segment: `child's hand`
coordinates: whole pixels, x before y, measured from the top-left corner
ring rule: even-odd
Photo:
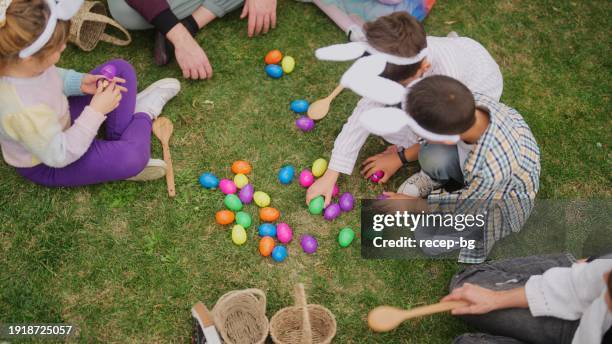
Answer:
[[[324,196],[325,200],[325,207],[329,205],[331,201],[333,189],[340,173],[329,169],[328,169],[323,176],[318,179],[308,188],[306,198],[306,204],[309,204],[312,199],[320,195]]]
[[[362,163],[362,167],[361,174],[366,178],[368,178],[377,171],[381,170],[385,173],[380,182],[385,183],[402,167],[402,163],[397,153],[397,150],[389,147],[386,151],[370,157]]]
[[[113,80],[105,89],[101,82],[98,87],[95,94],[92,99],[90,105],[94,110],[104,115],[105,115],[116,109],[120,102],[122,98],[121,91],[121,86],[117,86]]]
[[[97,83],[99,79],[104,79],[104,76],[98,75],[85,74],[82,80],[81,85],[81,91],[85,94],[94,95],[97,90]],[[123,78],[116,77],[112,80],[116,83],[124,83],[126,82]],[[127,92],[127,89],[125,87],[117,85],[121,92]],[[105,79],[103,83],[102,81],[103,87],[106,87],[111,83]]]

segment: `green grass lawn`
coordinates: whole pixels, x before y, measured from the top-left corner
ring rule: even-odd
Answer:
[[[268,317],[291,303],[294,283],[305,282],[310,302],[325,305],[335,314],[338,324],[337,343],[373,342],[446,343],[467,329],[460,321],[445,314],[406,323],[391,334],[377,335],[368,331],[365,320],[368,310],[382,303],[408,307],[437,301],[445,293],[449,279],[461,266],[453,261],[394,261],[361,259],[359,241],[343,250],[335,242],[340,227],[360,228],[358,210],[331,223],[308,214],[304,201],[305,191],[296,183],[281,187],[275,176],[282,164],[291,163],[299,170],[310,166],[317,157],[329,158],[335,137],[359,98],[348,90],[337,98],[328,117],[307,135],[296,130],[288,102],[301,97],[313,101],[330,93],[349,64],[317,62],[313,49],[344,40],[344,35],[314,5],[279,0],[278,27],[272,33],[252,39],[246,38],[246,23],[239,21],[237,12],[211,24],[197,36],[214,66],[214,79],[202,82],[182,81],[183,92],[167,106],[165,113],[176,125],[172,145],[177,187],[177,199],[168,199],[164,180],[142,184],[125,182],[71,189],[47,189],[24,181],[4,162],[0,166],[0,322],[66,322],[80,326],[79,342],[188,342],[190,337],[190,306],[200,299],[211,308],[219,297],[232,289],[262,288],[268,295]],[[506,81],[502,101],[520,110],[532,129],[542,149],[541,199],[609,198],[611,193],[610,71],[612,3],[604,1],[441,1],[434,8],[424,25],[430,35],[446,35],[451,29],[484,43],[500,65]],[[243,247],[233,246],[228,229],[214,223],[214,213],[223,207],[221,193],[201,189],[196,177],[209,170],[221,177],[231,176],[230,165],[235,159],[246,159],[255,167],[250,177],[256,188],[267,192],[297,234],[308,232],[317,235],[321,249],[312,257],[302,253],[296,240],[289,245],[290,257],[280,265],[258,255],[255,229],[248,230],[249,240]],[[91,54],[70,47],[59,65],[85,71],[109,59],[120,57],[132,62],[139,73],[141,88],[162,77],[181,77],[176,64],[161,69],[151,62],[152,32],[138,32],[131,47],[121,48],[102,44]],[[296,58],[297,70],[279,80],[268,79],[263,70],[264,54],[275,47]],[[354,175],[340,179],[340,188],[363,198],[375,196],[383,189]],[[370,138],[361,159],[386,147],[380,139]],[[386,188],[392,191],[409,173],[402,170]],[[160,144],[154,141],[154,156],[161,156]],[[254,216],[258,208],[249,205],[246,210]]]

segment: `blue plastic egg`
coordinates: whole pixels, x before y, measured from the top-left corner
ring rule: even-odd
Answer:
[[[300,99],[299,100],[295,100],[291,102],[290,106],[291,110],[297,113],[303,113],[307,112],[309,105],[309,104],[306,100]]]
[[[291,183],[293,179],[295,174],[295,170],[293,166],[289,165],[286,165],[279,170],[278,174],[278,178],[281,184],[289,184]]]
[[[265,71],[271,78],[278,79],[283,76],[283,71],[281,67],[278,65],[274,64],[270,64],[265,67]]]
[[[199,182],[202,186],[203,187],[207,189],[213,189],[217,188],[219,184],[219,180],[214,174],[210,173],[203,173],[199,178]]]
[[[276,227],[274,224],[268,223],[262,223],[258,228],[258,232],[261,237],[269,236],[274,238],[275,236],[276,238]]]
[[[277,262],[281,262],[285,260],[287,256],[287,249],[283,246],[275,246],[272,252],[272,256],[273,260]]]

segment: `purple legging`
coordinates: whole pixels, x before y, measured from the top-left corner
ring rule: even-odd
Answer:
[[[134,114],[137,94],[137,81],[136,74],[133,68],[126,60],[112,60],[94,69],[90,74],[99,74],[100,69],[107,64],[113,64],[117,70],[117,76],[126,80],[125,86],[128,91],[124,93],[121,101],[118,107],[107,115],[105,122],[105,139],[94,139],[90,147],[80,159],[63,168],[53,168],[42,164],[29,168],[17,168],[17,172],[25,178],[35,183],[50,187],[70,187],[93,184],[126,179],[135,175],[144,169],[150,157],[151,131],[151,120],[148,114],[142,113]],[[85,107],[91,103],[91,95],[69,97],[69,105],[72,123],[80,115]]]

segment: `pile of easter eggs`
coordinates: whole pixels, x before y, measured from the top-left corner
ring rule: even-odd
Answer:
[[[290,74],[295,68],[295,59],[290,56],[283,56],[280,50],[275,49],[267,53],[264,59],[266,64],[265,71],[267,75],[274,79],[279,79],[285,74]]]

